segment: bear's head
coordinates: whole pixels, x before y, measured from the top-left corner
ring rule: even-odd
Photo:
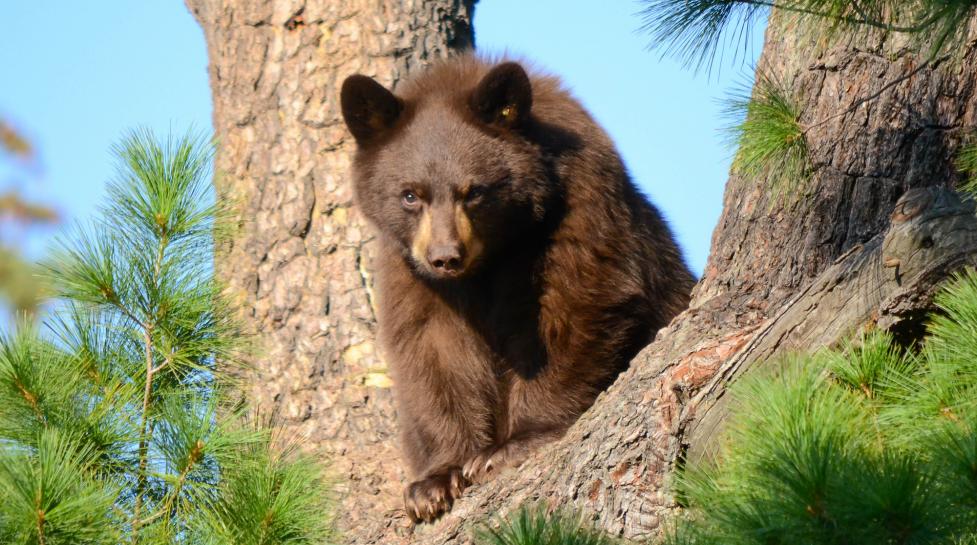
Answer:
[[[544,218],[546,205],[553,192],[540,147],[531,135],[539,129],[532,116],[533,91],[529,76],[518,63],[508,62],[489,67],[475,60],[441,64],[407,84],[402,94],[396,95],[365,75],[347,77],[341,90],[342,114],[359,147],[354,161],[354,186],[358,204],[371,222],[397,245],[416,273],[438,281],[465,277],[486,266],[507,247],[525,242]]]

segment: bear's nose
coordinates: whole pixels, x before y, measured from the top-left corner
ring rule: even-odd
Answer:
[[[461,269],[463,257],[463,252],[460,246],[456,244],[444,244],[430,247],[428,254],[428,260],[430,264],[436,271],[446,273],[453,273],[457,272]]]

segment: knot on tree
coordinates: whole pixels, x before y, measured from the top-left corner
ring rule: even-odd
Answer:
[[[950,250],[972,244],[977,232],[977,221],[972,200],[962,200],[957,192],[941,187],[929,187],[909,189],[897,202],[891,215],[891,225],[884,239],[882,248],[883,266],[894,269],[898,280],[900,269],[929,262]]]
[[[882,281],[893,285],[879,307],[877,317],[878,325],[893,332],[907,344],[919,338],[925,330],[925,315],[930,309],[932,298],[942,281],[955,271],[967,265],[974,265],[977,252],[977,217],[972,199],[962,199],[959,193],[944,187],[928,187],[910,189],[898,201],[891,215],[891,224],[883,239],[881,247]]]

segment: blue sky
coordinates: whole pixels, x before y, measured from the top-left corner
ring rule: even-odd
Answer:
[[[40,153],[37,168],[28,169],[0,159],[0,191],[18,182],[31,195],[56,204],[67,222],[89,218],[101,200],[113,169],[110,148],[130,127],[147,126],[162,134],[191,127],[211,129],[211,102],[203,34],[180,0],[77,2],[19,2],[6,4],[0,27],[0,117],[10,121],[33,141]],[[668,217],[695,272],[700,273],[706,260],[711,233],[719,214],[730,158],[718,129],[724,124],[719,101],[728,89],[743,78],[744,66],[723,65],[720,74],[696,74],[646,48],[649,37],[638,32],[640,3],[622,0],[601,2],[484,0],[476,7],[475,29],[478,49],[492,53],[509,52],[559,76],[613,136],[635,180]],[[23,240],[32,255],[40,255],[54,232],[40,230]],[[747,60],[747,66],[760,50],[760,32]]]
[[[17,2],[6,5],[0,25],[0,116],[10,121],[33,142],[39,152],[37,175],[0,160],[0,190],[18,180],[31,194],[54,204],[62,212],[65,223],[90,217],[103,198],[105,183],[111,178],[114,168],[110,148],[126,130],[145,125],[164,135],[171,127],[181,131],[191,126],[210,131],[211,106],[203,34],[179,0],[152,0],[136,2]],[[56,230],[37,233],[29,239],[31,254],[39,256]]]

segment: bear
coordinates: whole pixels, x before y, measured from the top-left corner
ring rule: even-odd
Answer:
[[[505,468],[518,466],[539,446],[559,439],[667,322],[687,307],[694,280],[662,215],[636,188],[610,138],[555,77],[527,71],[520,62],[488,60],[469,54],[438,62],[401,84],[395,94],[364,74],[348,76],[341,87],[341,115],[356,143],[352,169],[354,201],[378,234],[374,269],[379,346],[390,368],[402,450],[412,479],[403,492],[406,513],[414,523],[433,521],[445,513],[468,486],[489,480]]]

